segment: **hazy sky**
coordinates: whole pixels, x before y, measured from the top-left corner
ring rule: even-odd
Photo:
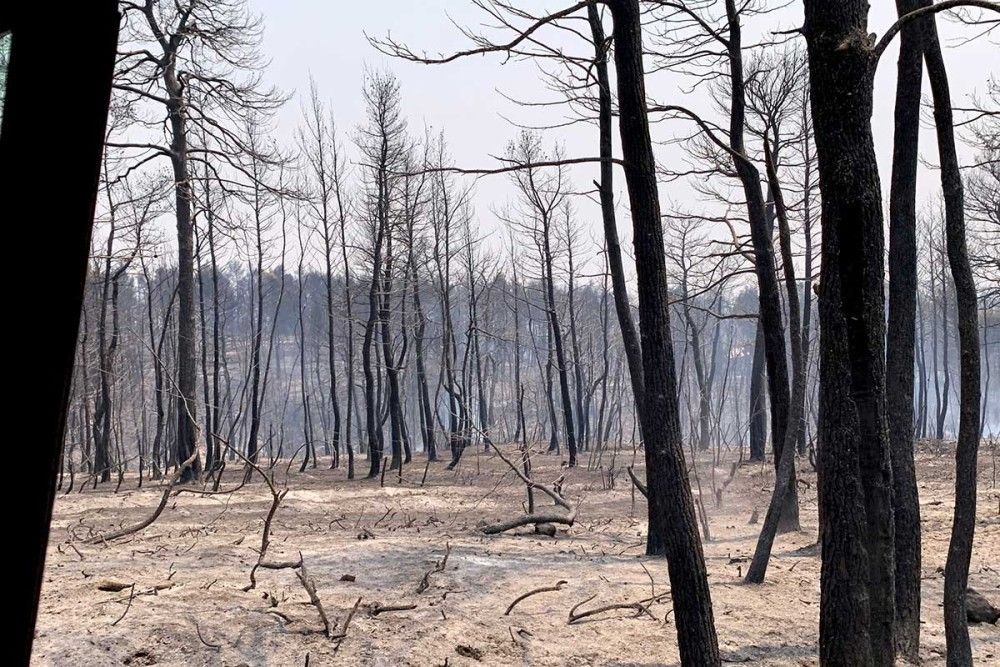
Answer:
[[[343,140],[348,144],[354,127],[364,118],[360,91],[365,66],[392,69],[401,81],[404,109],[414,133],[422,134],[424,124],[444,129],[456,164],[467,167],[494,165],[489,155],[502,153],[506,142],[518,132],[503,116],[528,124],[544,124],[560,120],[562,112],[520,108],[505,99],[498,91],[516,98],[532,100],[552,99],[538,78],[535,65],[523,62],[502,63],[499,55],[479,56],[433,67],[386,58],[369,46],[364,35],[383,36],[388,33],[419,51],[435,54],[469,47],[453,23],[478,29],[486,16],[467,0],[383,0],[368,2],[332,2],[328,0],[251,0],[251,6],[265,18],[264,52],[272,60],[265,77],[284,90],[307,95],[309,74],[315,78],[322,97],[331,101]],[[965,106],[973,93],[983,93],[988,76],[1000,76],[999,35],[958,46],[957,35],[969,35],[970,28],[939,19],[955,106]],[[883,184],[887,188],[892,136],[892,120],[896,51],[894,47],[883,55],[876,80],[876,109],[873,121]],[[647,83],[648,94],[659,102],[684,104],[711,117],[711,105],[702,94],[686,95],[681,88],[692,82],[657,73]],[[498,228],[491,210],[512,196],[506,177],[496,176],[478,180],[475,203],[484,233]],[[558,140],[569,157],[596,155],[596,127],[587,125],[547,132],[546,145]],[[801,25],[801,1],[793,0],[787,9],[775,14],[750,19],[744,30],[751,36]],[[895,3],[885,0],[874,0],[868,29],[880,35],[895,19]],[[661,185],[662,199],[690,210],[700,207],[689,187],[676,183]],[[280,114],[278,136],[289,141],[301,114],[298,96]],[[690,126],[679,121],[654,127],[654,140],[690,132]],[[929,198],[937,186],[938,173],[922,168],[919,198]],[[937,160],[932,129],[926,126],[921,139],[921,156],[932,163]],[[590,236],[598,239],[598,208],[580,205],[581,222],[594,231]],[[518,4],[537,13],[560,8],[569,2],[524,0]],[[575,168],[572,177],[579,188],[597,177],[597,165]],[[658,160],[674,160],[673,149],[661,149]],[[623,186],[619,176],[616,186],[621,196]]]

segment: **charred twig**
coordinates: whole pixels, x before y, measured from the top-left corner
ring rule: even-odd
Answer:
[[[517,597],[508,607],[504,613],[505,616],[509,615],[516,606],[521,602],[531,596],[542,593],[560,591],[568,582],[564,580],[560,580],[555,585],[537,588],[527,592]]]
[[[221,644],[214,644],[207,641],[203,636],[201,632],[200,627],[196,619],[192,617],[192,621],[195,627],[197,635],[202,644],[209,648],[213,650],[218,650],[222,649]]]
[[[446,548],[444,556],[441,560],[436,562],[433,568],[425,572],[416,590],[417,595],[418,594],[422,593],[428,589],[430,585],[430,575],[437,573],[443,572],[446,566],[450,553],[450,544],[446,542]]]
[[[570,610],[568,624],[573,624],[583,619],[604,613],[609,611],[630,609],[635,611],[635,617],[645,614],[654,620],[658,620],[648,608],[651,604],[660,600],[667,593],[661,595],[630,603],[616,603],[605,605],[581,612],[577,614],[578,609],[592,600],[597,597],[596,594],[584,600],[576,605]]]
[[[272,494],[272,503],[265,519],[261,541],[261,548],[259,552],[258,559],[250,573],[250,583],[243,589],[246,591],[252,590],[256,585],[256,570],[261,567],[264,561],[270,541],[270,533],[272,521],[281,501],[288,492],[287,488],[279,492],[277,491],[272,482],[268,479],[268,483]]]
[[[384,605],[378,602],[374,602],[366,606],[368,615],[373,617],[383,613],[389,612],[408,611],[418,608],[416,604],[396,604]]]
[[[295,561],[259,561],[256,567],[263,569],[279,570],[280,569],[296,569],[301,567],[302,563],[301,556],[300,559]]]
[[[261,540],[261,547],[258,554],[258,558],[250,573],[250,583],[242,590],[249,591],[256,587],[256,570],[263,566],[270,540],[270,530],[273,519],[281,502],[288,492],[287,487],[280,491],[276,487],[273,478],[261,469],[259,465],[245,456],[224,439],[216,435],[217,440],[226,448],[242,460],[247,467],[247,471],[243,478],[245,484],[252,471],[258,473],[268,487],[272,497],[272,502],[265,520]],[[287,568],[287,563],[281,565]],[[282,569],[273,567],[267,569]]]
[[[363,598],[359,597],[346,617],[342,628],[335,634],[330,637],[331,639],[340,640],[344,639],[347,635],[347,631],[351,621],[357,610]]]
[[[130,587],[130,594],[128,600],[127,605],[121,616],[116,619],[111,625],[115,626],[125,618],[131,607],[135,596],[135,583],[132,583]]]
[[[332,639],[334,634],[331,629],[331,625],[318,595],[314,582],[309,576],[303,559],[300,552],[300,561],[297,573],[299,579],[306,591],[310,599],[311,604],[316,608],[323,623],[325,634]]]

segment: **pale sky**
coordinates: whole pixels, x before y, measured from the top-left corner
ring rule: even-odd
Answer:
[[[486,16],[467,0],[384,0],[369,2],[332,2],[328,0],[251,0],[251,6],[265,18],[264,53],[272,60],[265,78],[284,90],[307,95],[309,74],[315,78],[322,98],[331,101],[343,140],[350,147],[350,133],[363,118],[363,103],[360,95],[364,66],[391,69],[400,79],[404,110],[414,134],[422,134],[424,123],[445,130],[456,165],[467,167],[494,166],[489,154],[500,154],[517,131],[503,116],[528,124],[543,124],[558,121],[562,111],[517,108],[497,91],[526,100],[550,99],[530,62],[502,62],[500,55],[477,56],[442,65],[428,66],[387,58],[371,48],[363,35],[391,36],[431,55],[470,47],[453,23],[478,29]],[[984,92],[988,76],[1000,76],[1000,34],[958,46],[957,35],[968,35],[975,30],[940,18],[938,22],[946,52],[954,105],[966,106],[972,94]],[[876,108],[873,120],[883,188],[887,190],[892,138],[892,117],[897,39],[881,60],[876,81]],[[659,102],[683,104],[712,117],[712,107],[702,94],[686,95],[680,88],[691,83],[672,75],[656,74],[649,78],[646,91]],[[486,234],[498,228],[491,210],[512,196],[506,177],[492,176],[478,181],[475,202],[482,229]],[[546,147],[559,140],[568,156],[596,156],[596,126],[581,125],[546,132]],[[801,1],[793,0],[789,6],[777,13],[750,19],[745,26],[746,42],[756,35],[801,25]],[[686,184],[673,183],[660,185],[665,208],[672,202],[686,209],[698,209],[700,204]],[[868,27],[879,36],[895,19],[895,3],[885,0],[875,0]],[[300,116],[300,100],[296,96],[279,115],[277,136],[289,143]],[[929,199],[938,187],[938,173],[921,168],[919,199]],[[594,232],[587,235],[599,239],[599,209],[580,203],[581,222]],[[680,121],[655,125],[654,140],[690,131],[689,125]],[[921,156],[931,163],[936,161],[933,130],[926,126],[921,138]],[[569,2],[523,0],[519,5],[538,13],[559,9]],[[580,189],[597,176],[597,166],[575,167],[571,177]],[[616,174],[618,194],[622,196],[622,178]],[[660,160],[674,159],[661,153]]]

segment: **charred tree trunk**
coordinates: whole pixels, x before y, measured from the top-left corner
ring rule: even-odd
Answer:
[[[177,299],[178,303],[176,349],[176,428],[173,455],[177,461],[186,461],[197,450],[197,404],[197,367],[195,306],[193,225],[191,206],[193,198],[188,163],[188,142],[183,89],[172,63],[164,68],[163,78],[167,97],[168,122],[170,129],[170,156],[174,179],[178,266]],[[201,459],[197,457],[183,472],[179,483],[185,483],[201,476]]]
[[[955,508],[945,572],[944,612],[948,667],[970,666],[973,662],[965,603],[976,516],[977,492],[977,461],[980,433],[981,372],[976,288],[966,245],[963,184],[955,144],[952,105],[946,68],[935,24],[931,17],[924,46],[924,51],[932,94],[945,209],[946,245],[956,295],[960,364],[960,394],[958,439],[956,455]]]
[[[771,433],[775,468],[777,472],[788,426],[789,396],[789,379],[785,349],[785,338],[774,250],[758,170],[749,160],[737,158],[733,161],[744,192],[750,225],[759,300],[759,321],[763,331],[771,421]],[[729,34],[728,45],[731,87],[730,128],[730,146],[736,155],[745,155],[744,137],[745,123],[745,92],[742,53],[742,36],[739,13],[734,0],[726,0]],[[795,477],[793,472],[784,496],[783,510],[779,528],[782,532],[799,529],[797,491]]]
[[[567,362],[557,310],[554,287],[553,255],[551,245],[551,218],[543,213],[542,218],[542,237],[543,261],[546,280],[546,307],[555,353],[556,368],[558,376],[567,447],[569,457],[568,465],[573,468],[577,462],[577,449],[576,434],[568,375]]]
[[[916,190],[923,50],[922,46],[923,20],[916,20],[903,27],[900,37],[900,52],[897,67],[894,144],[890,192],[889,253],[890,275],[886,351],[886,407],[893,478],[893,510],[895,525],[894,559],[895,563],[895,640],[898,653],[914,663],[919,654],[921,552],[920,513],[913,452],[914,418],[913,397],[917,275],[916,221]],[[928,4],[930,0],[897,0],[897,9],[900,16]]]
[[[681,661],[686,664],[717,665],[721,663],[702,548],[694,514],[694,507],[682,448],[675,371],[669,319],[669,297],[655,164],[647,115],[639,0],[608,0],[614,21],[615,50],[620,116],[619,126],[633,223],[638,286],[644,386],[650,389],[643,397],[640,415],[645,442],[650,509],[663,517],[659,524],[665,534],[649,536],[647,549],[651,554],[663,550],[667,556]]]
[[[884,238],[879,179],[870,122],[873,102],[873,62],[867,27],[868,3],[863,0],[806,0],[804,32],[808,47],[811,98],[822,198],[823,255],[820,300],[821,343],[819,439],[820,510],[823,523],[820,628],[820,655],[822,664],[893,665],[895,649],[893,639],[894,591],[892,485],[885,408]]]
[[[758,320],[755,329],[755,339],[753,351],[751,374],[749,386],[749,436],[750,452],[749,461],[754,462],[764,461],[766,448],[767,432],[767,418],[765,388],[766,378],[766,371],[763,328]]]

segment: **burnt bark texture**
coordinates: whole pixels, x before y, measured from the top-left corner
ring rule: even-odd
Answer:
[[[868,3],[863,0],[806,0],[804,31],[808,47],[812,109],[822,198],[822,269],[819,302],[821,332],[818,436],[822,444],[819,455],[822,556],[820,628],[820,658],[823,665],[893,665],[895,650],[893,638],[894,592],[892,485],[885,406],[884,240],[880,186],[870,122],[873,102],[873,63],[867,20]]]
[[[964,194],[954,135],[954,124],[947,72],[934,20],[929,18],[924,45],[924,53],[932,95],[945,209],[945,229],[947,253],[955,290],[959,347],[959,376],[960,390],[958,442],[956,453],[955,505],[952,529],[945,569],[944,614],[948,666],[955,667],[973,664],[966,609],[968,578],[976,516],[977,460],[980,435],[980,355],[976,288],[965,238]]]
[[[644,385],[645,389],[640,415],[644,440],[651,511],[662,515],[663,542],[668,563],[680,655],[683,664],[716,665],[721,663],[703,552],[694,515],[694,508],[682,447],[670,321],[663,234],[654,161],[646,105],[639,0],[616,0],[607,2],[614,20],[615,58],[620,119],[619,126],[633,226],[637,276]]]
[[[889,209],[889,294],[886,351],[886,406],[893,477],[895,588],[895,640],[898,654],[912,661],[918,657],[920,626],[920,515],[914,463],[913,420],[914,364],[917,280],[916,216],[916,186],[922,76],[922,45],[923,19],[909,22],[901,31],[894,116],[895,123]],[[931,4],[929,0],[897,0],[897,10],[901,16],[922,6]]]

